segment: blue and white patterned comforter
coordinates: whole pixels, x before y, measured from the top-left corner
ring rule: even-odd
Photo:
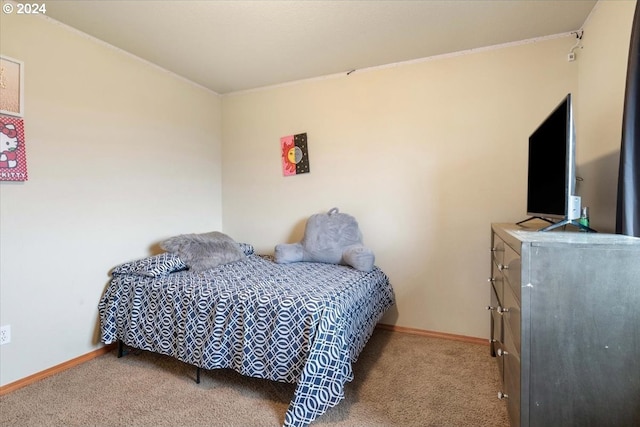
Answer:
[[[102,339],[106,344],[121,340],[129,346],[168,355],[205,369],[231,368],[244,375],[297,384],[296,390],[285,417],[285,426],[305,426],[343,399],[345,382],[353,380],[352,366],[384,313],[394,302],[394,293],[387,276],[377,267],[369,274],[344,266],[316,263],[276,264],[270,257],[256,255],[200,273],[189,272],[175,255],[163,254],[119,266],[112,271],[112,279],[99,304]]]

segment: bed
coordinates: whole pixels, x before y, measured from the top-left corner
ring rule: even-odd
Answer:
[[[126,263],[115,268],[108,286],[99,303],[102,341],[106,344],[121,342],[128,346],[171,356],[202,369],[230,368],[246,376],[296,384],[295,392],[284,418],[284,425],[293,427],[306,426],[343,399],[345,383],[353,379],[352,367],[386,310],[394,304],[394,293],[386,274],[376,267],[370,272],[359,271],[348,266],[310,262],[279,264],[270,256],[254,254],[251,245],[242,245],[245,257],[198,273],[188,269],[178,256],[172,253],[165,253]]]

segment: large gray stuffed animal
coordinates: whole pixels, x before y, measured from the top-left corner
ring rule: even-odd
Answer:
[[[333,208],[328,213],[312,215],[307,222],[303,238],[300,243],[286,244],[286,243],[275,245],[275,261],[280,264],[304,261],[348,265],[358,270],[367,272],[373,269],[375,257],[372,251],[364,246],[362,242],[362,236],[355,218],[347,214],[339,213],[338,208]]]

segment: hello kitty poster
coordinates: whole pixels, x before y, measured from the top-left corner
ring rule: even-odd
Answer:
[[[23,119],[5,116],[0,116],[0,181],[27,181],[27,169]]]

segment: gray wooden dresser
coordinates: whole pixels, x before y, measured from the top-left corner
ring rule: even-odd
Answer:
[[[491,312],[491,355],[496,358],[502,378],[502,389],[496,392],[506,403],[512,427],[545,426],[598,426],[640,426],[640,239],[621,235],[564,231],[540,232],[513,224],[492,224],[492,247],[491,304],[487,307]]]

